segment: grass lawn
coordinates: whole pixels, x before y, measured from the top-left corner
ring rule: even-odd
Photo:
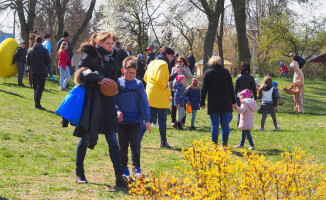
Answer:
[[[86,177],[90,183],[83,185],[76,184],[74,180],[75,159],[76,147],[79,139],[72,136],[74,127],[62,128],[60,122],[61,117],[54,114],[68,92],[63,92],[58,89],[58,82],[47,80],[41,103],[47,109],[43,111],[34,109],[33,94],[33,89],[28,87],[17,87],[17,77],[7,79],[0,78],[0,199],[119,199],[128,198],[128,191],[121,189],[115,191],[113,186],[115,179],[112,164],[110,160],[108,148],[104,136],[100,135],[99,142],[94,150],[88,150],[85,162]],[[319,80],[305,80],[305,114],[299,114],[293,113],[293,97],[282,93],[282,96],[285,100],[285,104],[278,109],[277,118],[281,131],[274,131],[271,117],[267,118],[264,132],[259,131],[261,114],[255,113],[254,129],[252,133],[256,148],[255,152],[262,154],[274,162],[281,159],[281,153],[287,150],[292,151],[298,146],[314,156],[314,162],[321,164],[326,164],[326,87],[326,83]],[[142,144],[141,155],[142,170],[146,174],[153,172],[166,172],[179,171],[174,167],[190,167],[182,162],[182,148],[187,148],[193,140],[210,137],[210,120],[206,110],[200,110],[197,115],[196,125],[199,129],[193,132],[187,131],[177,131],[171,128],[169,116],[168,121],[167,139],[169,143],[176,146],[172,149],[159,149],[160,140],[158,128],[153,128],[152,134],[146,133]],[[233,119],[230,125],[231,129],[229,141],[229,146],[235,156],[241,156],[238,150],[231,147],[240,143],[240,131],[236,129],[236,121],[237,113],[233,112]],[[292,80],[275,78],[281,89]],[[188,114],[186,126],[189,127],[191,115]],[[28,80],[24,76],[24,84],[28,85]],[[219,136],[219,146],[221,142],[221,136]],[[249,146],[247,141],[245,147]]]

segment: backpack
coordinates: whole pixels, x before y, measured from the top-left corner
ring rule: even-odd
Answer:
[[[296,55],[294,58],[294,60],[298,62],[299,66],[300,70],[306,62],[307,61],[300,56]]]

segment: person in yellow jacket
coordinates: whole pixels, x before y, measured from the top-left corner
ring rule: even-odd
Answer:
[[[171,92],[168,84],[170,78],[169,73],[168,66],[172,59],[174,54],[174,50],[168,47],[164,47],[159,50],[158,54],[154,60],[150,62],[145,73],[144,80],[147,84],[146,89],[147,96],[150,108],[150,112],[151,118],[150,122],[152,123],[157,115],[158,119],[159,128],[161,139],[161,147],[171,148],[172,145],[168,144],[166,136],[166,131],[167,111],[169,107],[169,100]]]

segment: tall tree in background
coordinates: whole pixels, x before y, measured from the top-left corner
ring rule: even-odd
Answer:
[[[20,24],[21,33],[21,37],[26,41],[28,47],[29,43],[28,40],[30,31],[33,31],[34,27],[34,22],[36,15],[36,10],[37,0],[1,0],[0,5],[0,12],[5,10],[9,8],[16,10],[17,12]]]
[[[218,25],[220,15],[224,8],[224,0],[220,0],[212,1],[214,0],[209,1],[203,0],[198,1],[196,0],[189,0],[193,5],[204,13],[206,14],[208,21],[208,26],[205,38],[204,47],[204,56],[203,61],[204,65],[204,69],[207,69],[208,65],[207,64],[208,60],[212,55],[214,43],[216,37]]]
[[[246,12],[245,5],[246,0],[231,0],[232,6],[233,6],[235,23],[236,27],[237,35],[237,39],[238,59],[238,64],[243,61],[250,61],[250,55],[249,50],[248,39],[246,33]]]

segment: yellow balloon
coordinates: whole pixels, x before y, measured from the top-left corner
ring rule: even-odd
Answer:
[[[18,73],[17,62],[13,65],[11,65],[13,58],[14,55],[18,46],[19,46],[16,40],[15,40],[11,38],[6,38],[0,45],[0,77],[7,78],[9,78],[16,75]]]

